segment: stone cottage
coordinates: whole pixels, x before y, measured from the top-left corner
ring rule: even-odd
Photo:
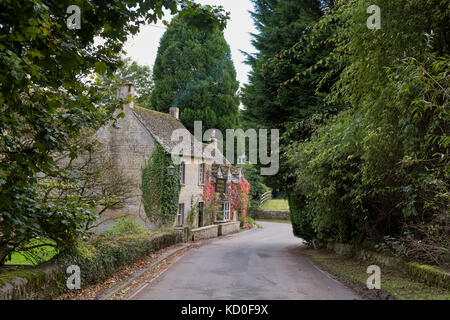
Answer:
[[[119,120],[115,127],[111,126],[103,127],[95,134],[95,138],[101,143],[111,155],[115,164],[132,183],[130,195],[124,207],[108,211],[103,214],[100,222],[104,222],[104,227],[111,225],[113,219],[123,216],[127,216],[140,222],[148,227],[153,228],[152,224],[147,219],[141,199],[142,194],[141,189],[142,169],[146,164],[158,142],[170,154],[177,143],[172,141],[172,133],[176,130],[184,130],[194,142],[194,138],[179,120],[179,108],[171,108],[169,114],[159,112],[135,106],[133,100],[135,89],[133,83],[125,83],[118,88],[118,97],[131,102],[124,105],[123,112],[125,116]],[[195,224],[200,227],[203,225],[203,205],[201,197],[205,181],[206,173],[213,171],[213,177],[224,177],[231,179],[236,178],[236,172],[217,148],[214,138],[210,145],[198,142],[202,149],[200,155],[194,153],[188,158],[184,154],[181,158],[180,170],[182,185],[179,198],[179,210],[174,225],[182,225],[186,223],[186,217],[193,203],[198,203],[199,209],[199,217]],[[223,195],[222,204],[226,220],[231,220],[229,198]],[[214,150],[213,157],[202,157],[204,149],[212,146]],[[219,157],[224,167],[213,166]]]

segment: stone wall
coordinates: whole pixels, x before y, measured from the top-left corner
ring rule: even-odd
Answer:
[[[57,296],[60,292],[60,287],[62,286],[64,277],[61,269],[54,264],[46,264],[39,267],[28,267],[22,270],[15,269],[19,267],[12,267],[13,271],[6,271],[0,274],[0,300],[47,300]]]
[[[192,241],[196,241],[209,239],[218,237],[219,235],[219,226],[217,225],[210,225],[212,226],[201,227],[203,228],[192,229],[190,232],[190,240]]]
[[[330,243],[327,247],[339,255],[350,256],[368,263],[383,265],[399,269],[403,271],[410,277],[428,284],[434,286],[450,289],[450,272],[442,269],[435,266],[425,265],[417,263],[405,261],[397,257],[390,257],[374,252],[358,248],[348,244],[336,243]]]
[[[75,257],[75,261],[67,261],[62,258],[57,260],[40,266],[32,267],[7,267],[0,274],[0,300],[48,300],[56,297],[62,292],[67,290],[66,283],[66,268],[70,265],[76,264],[83,259]],[[140,241],[138,246],[113,247],[106,260],[116,261],[113,259],[120,251],[120,257],[129,253],[130,258],[126,263],[124,259],[119,262],[106,264],[108,268],[107,270],[102,268],[102,277],[97,276],[97,265],[102,265],[106,256],[102,255],[89,258],[94,269],[90,270],[83,269],[82,272],[94,275],[91,281],[81,281],[82,288],[95,283],[102,282],[119,270],[120,268],[133,263],[141,257],[183,241],[181,234],[176,232],[162,234],[142,240],[130,239],[134,241]]]
[[[119,209],[106,211],[102,216],[102,221],[116,218],[122,216],[128,216],[133,219],[150,228],[154,229],[147,219],[141,204],[141,199],[142,193],[140,188],[142,176],[142,169],[151,156],[156,145],[154,139],[150,133],[141,122],[137,119],[129,105],[125,105],[123,110],[125,117],[119,120],[115,129],[112,125],[101,128],[94,136],[102,144],[111,155],[115,165],[119,168],[124,176],[131,182],[130,189],[130,197],[124,207]]]
[[[236,233],[240,231],[240,222],[228,222],[230,223],[219,224],[219,236],[223,236],[229,234]]]
[[[195,158],[195,162],[189,157],[183,156],[181,161],[185,163],[185,179],[184,183],[181,188],[179,198],[179,203],[184,205],[184,223],[188,222],[187,221],[188,212],[192,209],[191,206],[197,202],[202,201],[201,195],[203,190],[203,185],[199,182],[200,168],[200,164],[203,160]],[[195,221],[194,224],[198,226],[198,221]]]
[[[265,219],[284,220],[290,220],[290,212],[288,211],[279,211],[265,210],[253,208],[249,208],[249,216],[253,218],[254,219]]]

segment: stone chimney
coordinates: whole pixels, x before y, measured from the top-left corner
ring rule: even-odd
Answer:
[[[125,105],[127,105],[131,108],[134,108],[134,100],[135,90],[135,86],[133,82],[125,81],[118,85],[117,96],[118,99],[127,99],[131,96],[131,100],[130,102]]]
[[[178,119],[179,119],[179,108],[177,107],[171,107],[169,110],[170,115],[175,118]]]
[[[210,142],[212,146],[213,144],[213,147],[215,150],[218,149],[218,141],[216,135],[216,130],[213,130],[212,137],[211,135]]]

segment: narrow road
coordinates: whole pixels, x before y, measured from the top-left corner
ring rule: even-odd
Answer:
[[[198,300],[216,299],[221,300],[252,300],[256,299],[269,300],[286,299],[290,300],[313,299],[360,299],[353,291],[329,277],[313,265],[306,256],[301,253],[302,244],[301,240],[292,236],[291,224],[262,222],[263,229],[252,230],[223,238],[189,251],[157,279],[145,287],[132,298],[138,300],[153,300],[172,299],[183,300],[187,299]]]

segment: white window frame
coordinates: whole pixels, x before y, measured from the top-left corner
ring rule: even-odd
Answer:
[[[177,214],[177,225],[179,226],[183,226],[184,224],[184,203],[180,203],[179,206]]]
[[[231,217],[230,210],[230,202],[223,202],[222,206],[223,216],[224,221],[230,220],[230,215]]]

